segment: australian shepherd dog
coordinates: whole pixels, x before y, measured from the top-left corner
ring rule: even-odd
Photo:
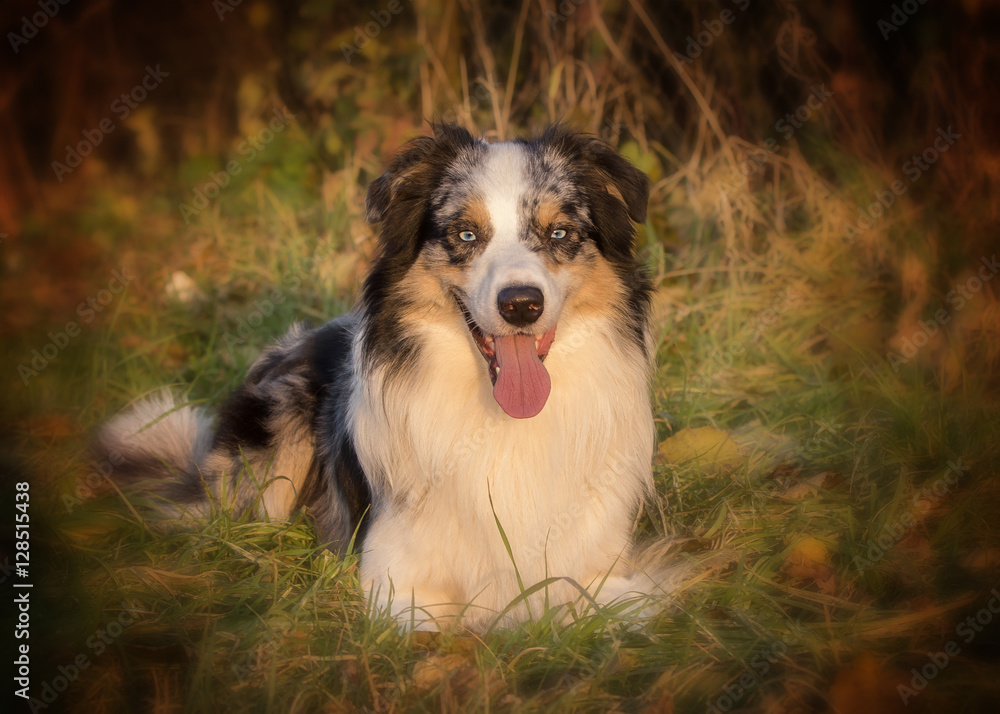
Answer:
[[[360,553],[360,580],[374,609],[390,612],[403,626],[436,628],[451,622],[478,630],[539,615],[545,607],[619,602],[637,592],[652,595],[665,584],[637,565],[632,533],[638,509],[652,486],[651,459],[656,441],[648,389],[654,350],[649,324],[651,283],[635,255],[635,223],[646,220],[648,178],[603,141],[555,127],[536,139],[491,142],[475,138],[462,128],[438,125],[432,134],[407,144],[366,193],[367,218],[378,230],[378,253],[354,310],[318,328],[296,325],[254,363],[238,391],[223,405],[216,420],[165,395],[141,402],[103,428],[97,444],[117,457],[116,475],[161,497],[161,516],[202,517],[219,505],[249,517],[281,519],[303,508],[331,551]]]

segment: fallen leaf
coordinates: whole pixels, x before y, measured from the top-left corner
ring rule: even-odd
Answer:
[[[787,560],[799,564],[806,564],[825,563],[829,555],[827,547],[823,542],[815,538],[808,537],[800,540],[795,544],[789,553]]]
[[[979,548],[964,556],[959,561],[962,566],[967,569],[980,572],[984,574],[991,573],[996,573],[1000,568],[1000,549],[996,548]]]
[[[808,537],[800,540],[791,548],[780,570],[790,577],[800,580],[813,580],[817,585],[820,591],[827,594],[832,594],[836,592],[836,581],[833,571],[828,565],[829,553],[825,544],[817,539]]]
[[[705,475],[714,477],[742,466],[744,462],[744,456],[737,444],[724,432],[713,427],[684,428],[659,444],[658,457],[661,462],[680,466],[694,462]]]
[[[800,469],[795,465],[787,463],[779,463],[768,477],[780,483],[785,483],[799,478],[801,474]]]
[[[800,500],[812,496],[819,495],[821,491],[833,487],[842,481],[842,477],[834,472],[824,472],[802,479],[795,479],[789,482],[787,486],[775,495],[791,500]]]
[[[909,680],[902,670],[884,668],[879,660],[871,653],[863,652],[857,656],[850,665],[838,672],[829,690],[829,702],[831,714],[893,714],[912,711],[902,700],[897,691],[897,685],[907,684]]]
[[[441,639],[441,633],[436,631],[413,630],[410,635],[415,648],[430,651],[438,649]]]
[[[477,667],[473,658],[467,653],[454,653],[446,655],[432,654],[414,665],[412,676],[413,685],[417,690],[425,692],[442,686],[442,696],[448,698],[455,697],[460,704],[461,709],[480,707],[472,705],[474,699],[496,696],[504,686],[504,682],[491,670],[482,673]]]
[[[447,679],[454,679],[463,680],[477,674],[468,657],[460,654],[449,654],[445,655],[433,654],[424,659],[419,661],[414,665],[412,677],[413,684],[418,690],[427,691],[433,689]]]

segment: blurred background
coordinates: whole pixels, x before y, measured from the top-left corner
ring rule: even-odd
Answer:
[[[106,0],[7,0],[0,25],[0,385],[0,444],[9,474],[29,479],[51,609],[78,608],[77,622],[48,622],[51,667],[68,659],[126,595],[160,618],[131,650],[124,636],[101,675],[77,686],[74,704],[211,708],[226,691],[257,691],[243,679],[189,686],[211,644],[201,606],[177,608],[143,590],[144,576],[120,574],[144,558],[183,573],[166,545],[150,556],[139,524],[123,530],[99,500],[115,498],[85,449],[95,426],[141,394],[169,384],[197,404],[215,405],[232,389],[260,349],[297,319],[319,323],[349,308],[375,247],[364,217],[364,190],[402,143],[444,120],[497,140],[537,133],[555,121],[603,137],[647,173],[654,186],[638,249],[656,279],[656,325],[660,337],[654,403],[662,442],[656,470],[662,499],[639,528],[649,534],[677,531],[743,551],[758,573],[814,597],[801,612],[741,586],[746,571],[721,579],[687,611],[774,607],[777,619],[755,628],[726,610],[731,629],[702,641],[698,627],[631,656],[630,669],[608,659],[583,695],[571,657],[543,662],[518,684],[455,685],[446,698],[439,684],[389,697],[381,673],[347,668],[319,701],[384,711],[403,704],[466,706],[471,691],[487,691],[485,705],[670,710],[674,702],[712,705],[779,622],[813,622],[809,637],[796,630],[797,659],[729,704],[759,711],[908,710],[896,691],[1000,585],[1000,543],[994,522],[1000,491],[995,483],[1000,312],[996,276],[1000,201],[999,3],[994,0],[805,3],[740,0],[532,0],[503,4],[478,0],[240,1],[141,4]],[[915,705],[938,711],[987,711],[995,700],[998,632],[987,628]],[[959,458],[972,465],[972,475],[929,505],[912,500]],[[401,671],[426,654],[390,637]],[[873,560],[871,545],[904,520],[903,532]],[[343,651],[378,651],[367,631]],[[116,700],[106,693],[131,676],[138,688]],[[698,643],[692,673],[677,654]],[[790,533],[812,537],[803,552]],[[563,685],[546,677],[566,665]]]

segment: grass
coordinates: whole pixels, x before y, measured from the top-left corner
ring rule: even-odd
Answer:
[[[837,102],[755,167],[749,181],[737,180],[755,142],[733,136],[737,101],[769,137],[774,107],[732,81],[747,60],[727,34],[693,67],[669,62],[642,3],[621,4],[595,20],[582,6],[557,24],[538,23],[543,52],[531,52],[524,36],[538,8],[516,14],[505,42],[485,42],[484,7],[470,1],[468,30],[457,7],[400,20],[371,52],[392,58],[368,73],[336,63],[338,111],[311,125],[304,115],[188,225],[177,209],[220,163],[199,152],[153,181],[126,168],[101,170],[82,194],[60,194],[59,209],[31,216],[23,228],[25,267],[5,294],[27,326],[7,341],[4,364],[15,397],[2,407],[10,473],[31,481],[33,630],[35,697],[73,665],[81,668],[51,708],[93,711],[764,711],[989,711],[1000,698],[997,657],[1000,629],[994,616],[979,631],[959,628],[988,607],[1000,570],[996,309],[993,288],[984,288],[909,362],[896,369],[886,356],[936,309],[989,245],[982,199],[925,205],[912,195],[853,243],[845,239],[843,224],[898,172],[894,156],[871,158]],[[657,494],[636,525],[638,537],[684,536],[691,561],[712,564],[675,593],[663,614],[639,625],[612,611],[593,612],[566,626],[542,612],[521,627],[483,633],[401,633],[387,618],[368,616],[354,555],[336,559],[318,548],[309,521],[243,522],[221,511],[192,531],[172,532],[144,521],[105,480],[89,478],[86,434],[131,400],[166,385],[210,408],[232,390],[260,349],[297,319],[319,323],[348,309],[374,247],[362,215],[363,188],[398,137],[420,130],[420,117],[450,110],[461,123],[504,135],[562,117],[599,133],[611,125],[622,147],[655,181],[640,251],[655,277],[658,348],[652,397],[662,448],[654,464]],[[15,375],[69,318],[82,330],[35,377]],[[137,275],[92,321],[84,323],[76,304],[107,287],[111,265]],[[962,651],[905,702],[898,692],[951,641]],[[411,21],[424,45],[419,73],[390,42]],[[783,80],[828,78],[816,51],[805,46]],[[650,55],[667,78],[685,72],[669,99],[650,82]],[[241,109],[240,126],[255,126],[270,104]],[[931,172],[918,188],[931,194],[948,176]],[[381,85],[409,87],[403,110]],[[44,268],[55,265],[71,276],[53,288]],[[326,102],[331,87],[317,78],[309,97]],[[804,95],[805,80],[786,92],[792,109]],[[471,32],[466,56],[447,37]],[[482,85],[500,88],[475,103]]]
[[[354,558],[337,559],[318,549],[309,522],[241,523],[222,512],[193,532],[167,533],[139,519],[114,492],[65,509],[59,501],[84,473],[76,437],[32,458],[30,471],[60,475],[35,510],[51,530],[40,538],[52,588],[45,611],[56,666],[83,652],[93,664],[71,691],[73,709],[122,710],[138,706],[189,711],[360,710],[686,711],[736,700],[735,707],[781,702],[808,711],[821,708],[841,677],[863,698],[885,690],[947,641],[959,615],[980,610],[989,599],[992,569],[963,564],[967,555],[996,547],[992,520],[1000,495],[989,475],[996,465],[997,416],[979,401],[973,378],[967,391],[948,395],[913,372],[898,376],[876,355],[860,355],[848,368],[834,369],[835,357],[803,349],[824,311],[806,297],[784,303],[768,326],[760,318],[780,292],[767,281],[738,282],[722,270],[706,281],[682,256],[669,256],[663,286],[687,303],[664,319],[653,406],[664,438],[687,427],[713,426],[733,436],[744,459],[719,471],[711,458],[655,467],[660,502],[649,506],[640,533],[679,533],[734,554],[733,566],[677,593],[666,613],[638,629],[605,612],[559,628],[542,617],[514,631],[497,630],[484,635],[399,633],[390,620],[368,618]],[[229,351],[222,340],[310,249],[297,231],[281,235],[281,215],[262,207],[256,231],[220,231],[220,263],[239,253],[227,283],[237,285],[251,273],[260,284],[188,308],[142,309],[141,297],[123,300],[114,314],[75,347],[88,355],[37,381],[37,399],[66,402],[43,385],[75,393],[85,422],[96,423],[111,410],[98,395],[134,396],[160,386],[164,370],[193,399],[216,403],[237,380],[253,354],[295,316],[338,312],[346,303],[318,285],[293,291],[246,341]],[[961,663],[946,669],[918,699],[931,712],[958,698],[971,712],[1000,694],[997,685],[981,678],[997,631],[987,628]],[[854,565],[901,515],[915,510],[911,497],[939,477],[955,458],[968,463],[970,472],[867,568]],[[816,572],[788,567],[795,548],[807,536],[820,542],[833,585],[824,589]],[[125,609],[136,617],[100,655],[86,643]],[[873,691],[862,689],[866,674],[852,669],[860,652],[876,656]],[[254,255],[268,229],[280,236],[281,250]]]

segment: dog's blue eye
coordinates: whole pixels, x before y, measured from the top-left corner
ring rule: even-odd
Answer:
[[[475,241],[477,238],[476,234],[471,231],[466,230],[459,233],[459,238],[463,241],[468,242]]]
[[[557,240],[564,238],[567,234],[567,231],[563,229],[556,229],[552,231],[550,238]]]

